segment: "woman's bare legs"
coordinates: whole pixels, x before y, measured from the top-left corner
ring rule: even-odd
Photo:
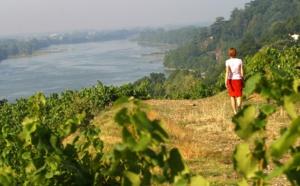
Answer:
[[[236,98],[237,106],[237,111],[240,111],[241,110],[242,98],[243,97],[238,97]]]
[[[237,112],[241,110],[242,98],[243,97],[231,97],[231,104],[235,115],[236,113],[237,115]]]
[[[231,104],[235,115],[236,114],[237,114],[236,104],[236,100],[235,97],[231,97]]]

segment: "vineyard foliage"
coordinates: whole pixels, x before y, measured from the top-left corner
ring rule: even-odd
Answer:
[[[234,153],[234,168],[244,176],[239,185],[248,185],[247,182],[253,179],[253,185],[265,185],[273,178],[285,175],[288,181],[293,185],[300,185],[300,166],[299,162],[300,152],[300,146],[297,142],[300,138],[299,128],[300,126],[300,119],[298,109],[300,98],[299,87],[300,89],[299,71],[298,69],[300,61],[300,47],[295,46],[281,51],[271,48],[267,48],[261,51],[251,58],[248,58],[246,64],[248,75],[248,79],[244,90],[246,98],[253,93],[258,93],[266,102],[258,109],[251,105],[246,105],[238,114],[233,117],[233,122],[236,124],[235,131],[240,138],[244,140],[236,149]],[[288,127],[281,129],[280,137],[274,141],[267,136],[268,119],[275,112],[282,108],[288,113],[290,120],[290,124]],[[266,174],[268,167],[272,162],[276,166],[270,173]],[[282,160],[285,157],[289,159],[284,164]],[[271,140],[271,145],[266,143]]]
[[[138,87],[134,89],[129,85],[118,87],[109,87],[102,85],[99,81],[98,85],[78,91],[66,91],[60,95],[53,94],[46,98],[42,93],[37,93],[28,99],[20,99],[14,104],[9,104],[5,101],[1,101],[0,112],[0,147],[1,151],[0,158],[0,181],[1,185],[72,185],[150,185],[154,183],[160,184],[165,183],[183,185],[189,184],[194,185],[200,183],[207,185],[207,181],[200,176],[192,175],[183,161],[180,153],[176,148],[168,150],[165,145],[169,135],[163,128],[163,123],[158,120],[149,120],[143,110],[145,106],[141,101],[123,96],[134,96],[140,98],[146,97],[144,87]],[[120,111],[115,115],[115,120],[122,129],[122,143],[118,143],[108,152],[103,152],[103,143],[100,139],[101,132],[100,128],[90,123],[94,116],[115,100],[114,107],[120,106]],[[63,141],[71,135],[75,136],[70,143],[66,144]],[[129,107],[121,106],[125,104],[134,105]]]

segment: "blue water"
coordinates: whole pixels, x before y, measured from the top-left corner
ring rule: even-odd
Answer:
[[[148,76],[151,72],[160,73],[158,72],[167,73],[164,69],[161,57],[145,55],[141,54],[149,54],[166,50],[166,48],[143,46],[137,44],[137,43],[126,40],[120,40],[116,41],[111,41],[95,43],[76,44],[66,45],[57,45],[44,49],[43,54],[29,57],[17,58],[8,59],[0,62],[0,97],[4,97],[10,102],[14,102],[15,99],[23,98],[27,98],[38,92],[43,92],[46,96],[52,93],[60,93],[66,90],[80,90],[84,87],[90,87],[97,84],[98,80],[107,86],[111,85],[120,86],[126,83],[131,83],[143,77]]]

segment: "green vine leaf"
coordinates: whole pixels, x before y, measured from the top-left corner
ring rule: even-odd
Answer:
[[[184,179],[183,179],[180,177],[178,177],[178,180],[177,180],[175,184],[174,182],[174,186],[184,186],[188,185],[188,181]]]
[[[294,92],[298,92],[298,88],[300,84],[300,79],[295,79],[293,82],[293,88]]]
[[[52,171],[49,171],[45,174],[45,178],[49,179],[53,178],[54,175]]]
[[[245,140],[250,138],[253,134],[260,130],[254,123],[257,123],[257,121],[255,121],[255,117],[256,111],[254,106],[250,106],[248,105],[244,107],[244,108],[241,112],[233,117],[233,121],[236,125],[235,130],[237,135],[241,138]]]
[[[284,172],[284,167],[282,166],[277,168],[276,168],[266,177],[266,181],[268,181],[276,177],[277,177],[281,176]]]
[[[140,176],[137,174],[130,171],[124,171],[123,174],[127,180],[125,178],[124,183],[123,185],[126,186],[140,186],[141,180],[140,181]]]
[[[131,149],[134,151],[142,151],[146,150],[148,146],[151,142],[151,138],[150,135],[141,135],[137,143],[132,143],[131,145]]]
[[[129,113],[127,108],[122,108],[115,116],[114,120],[121,126],[125,126],[126,124],[130,123],[130,118]]]
[[[132,116],[132,119],[135,125],[137,126],[138,130],[143,131],[151,131],[153,127],[152,128],[151,122],[147,117],[146,113],[140,110],[137,110],[135,114],[135,115]]]
[[[300,154],[299,152],[295,154],[294,154],[290,160],[284,167],[284,172],[287,176],[287,177],[290,181],[290,182],[295,184],[296,185],[300,185],[300,178],[299,176],[300,172],[299,168],[300,164]]]
[[[248,185],[247,181],[243,178],[242,180],[238,182],[238,186],[248,186]]]
[[[292,147],[296,141],[300,136],[299,130],[300,124],[300,118],[298,117],[297,119],[293,120],[289,129],[285,131],[285,132],[270,148],[272,157],[279,158],[291,148],[289,147]]]
[[[26,152],[22,154],[22,158],[25,160],[32,158],[31,157],[31,153],[30,152]]]
[[[11,168],[12,167],[9,167],[5,165],[1,165],[0,170],[0,181],[1,185],[5,186],[18,185],[15,182],[13,178],[14,172]]]
[[[265,107],[264,105],[262,109],[261,109],[264,114],[269,115],[273,114],[275,111],[276,113],[277,107],[273,105],[265,105]]]
[[[291,101],[291,96],[287,96],[285,95],[283,99],[284,101],[284,107],[288,113],[290,117],[294,119],[297,118],[297,114],[292,100]],[[299,96],[298,93],[297,96]]]
[[[135,145],[136,143],[135,138],[132,136],[131,131],[130,131],[125,127],[123,127],[122,132],[122,139],[125,144],[129,147],[131,147]]]
[[[249,149],[249,145],[246,143],[242,143],[235,149],[234,156],[234,169],[242,173],[247,179],[254,177],[256,172],[259,171],[258,166],[258,164],[256,160],[251,153]]]
[[[300,154],[299,152],[295,154],[294,154],[288,162],[283,166],[277,168],[272,171],[268,176],[266,180],[270,180],[273,178],[278,177],[284,174],[286,174],[287,178],[289,179],[290,183],[298,183],[294,185],[300,185],[300,179],[299,175],[300,171],[299,172],[300,160]]]
[[[122,97],[118,99],[114,102],[114,107],[117,107],[125,103],[127,103],[133,98],[124,97]]]
[[[259,75],[258,73],[254,75],[249,78],[246,83],[245,87],[243,91],[243,94],[247,97],[251,95],[255,89],[257,84],[260,82],[261,78],[260,73]]]
[[[174,178],[179,175],[182,174],[188,173],[188,170],[182,159],[182,157],[178,149],[172,149],[170,152],[170,156],[168,160],[167,161],[171,171],[170,173],[172,178],[173,177]]]
[[[208,181],[204,178],[201,176],[195,176],[191,178],[191,184],[190,182],[189,186],[200,186],[198,185],[204,186],[208,186],[210,185]]]
[[[284,98],[284,107],[288,113],[290,117],[292,117],[294,120],[297,116],[297,114],[295,109],[294,104],[295,103],[300,101],[300,93],[295,93],[293,94],[292,94],[288,96],[285,95]]]

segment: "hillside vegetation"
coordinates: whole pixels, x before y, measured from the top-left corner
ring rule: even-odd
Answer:
[[[300,34],[300,4],[298,0],[253,0],[245,5],[245,9],[233,9],[228,20],[222,17],[217,17],[214,23],[207,27],[187,27],[180,30],[170,30],[162,31],[161,29],[156,31],[151,31],[141,34],[140,41],[165,41],[174,44],[178,41],[179,48],[166,54],[164,62],[165,67],[179,69],[189,69],[195,71],[200,71],[206,78],[202,80],[209,86],[214,85],[218,82],[220,76],[224,70],[224,62],[227,58],[227,50],[232,47],[236,48],[238,52],[238,57],[243,58],[247,56],[252,56],[264,47],[270,47],[281,50],[286,47],[290,47],[295,44],[289,34]],[[189,38],[182,34],[184,29],[186,33],[191,33]],[[188,38],[183,42],[177,39]],[[219,87],[223,91],[226,87]],[[168,38],[168,40],[160,39],[162,38]]]

